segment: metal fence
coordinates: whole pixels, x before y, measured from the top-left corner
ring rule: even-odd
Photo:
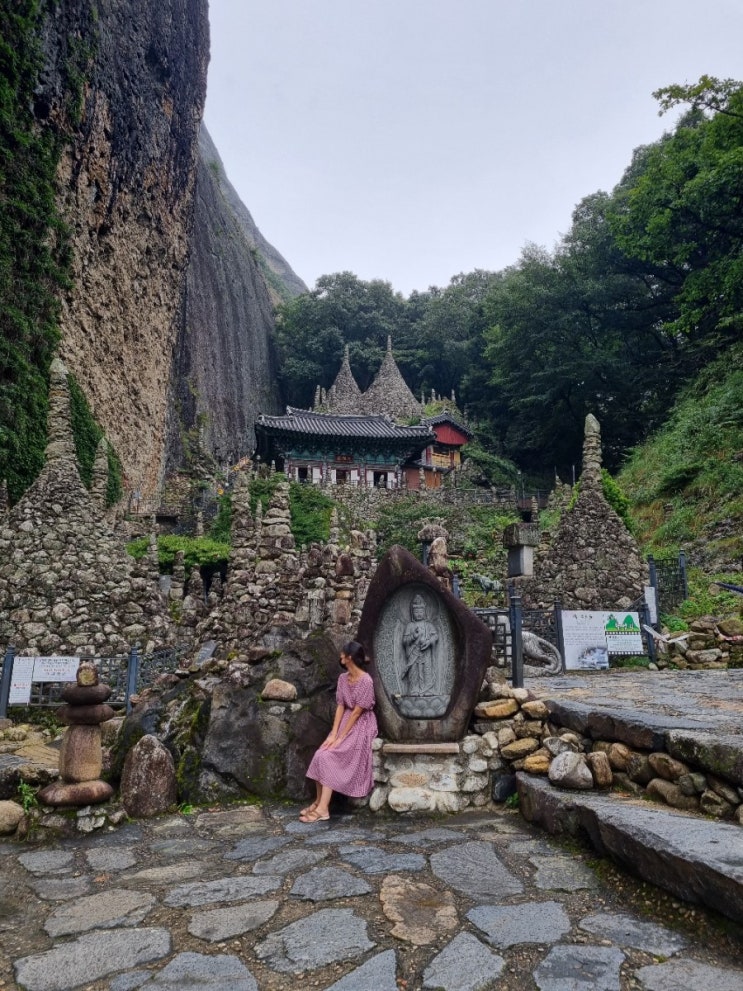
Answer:
[[[657,605],[659,613],[667,613],[671,611],[688,597],[687,571],[685,553],[681,550],[676,558],[670,558],[656,559],[652,554],[647,557],[649,570],[650,584],[655,588]]]
[[[95,663],[98,668],[100,680],[113,690],[107,702],[114,707],[124,707],[128,713],[131,708],[131,697],[154,683],[159,675],[178,670],[186,650],[181,646],[163,648],[147,654],[142,653],[134,646],[129,653],[105,657],[89,656],[81,659]],[[29,701],[22,703],[19,707],[55,707],[62,704],[62,694],[65,684],[58,682],[32,682]],[[0,718],[5,718],[8,711],[13,668],[16,655],[14,648],[9,645],[0,664]]]
[[[556,603],[552,609],[522,608],[520,595],[511,589],[509,593],[509,603],[507,607],[496,607],[474,608],[473,612],[489,627],[493,638],[493,653],[496,666],[509,670],[514,687],[523,687],[523,664],[524,658],[523,631],[527,630],[552,643],[564,658],[564,650],[560,626],[560,604]]]

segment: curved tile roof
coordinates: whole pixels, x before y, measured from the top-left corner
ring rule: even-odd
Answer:
[[[304,410],[288,406],[285,414],[280,416],[261,415],[256,422],[256,427],[264,428],[269,431],[286,431],[318,436],[329,436],[351,438],[372,438],[396,440],[416,440],[422,446],[435,440],[435,436],[428,425],[410,426],[397,425],[387,414],[350,415],[334,413],[320,413],[313,410]]]

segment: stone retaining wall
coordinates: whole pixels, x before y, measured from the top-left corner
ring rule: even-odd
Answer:
[[[481,735],[469,735],[459,742],[442,744],[396,744],[377,739],[374,744],[374,767],[375,787],[369,799],[369,808],[375,812],[385,808],[397,812],[459,812],[469,807],[483,807],[491,801],[491,772],[501,772],[505,764],[497,754],[497,739],[494,734]]]

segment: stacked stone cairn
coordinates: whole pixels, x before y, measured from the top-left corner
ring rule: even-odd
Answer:
[[[65,704],[57,710],[57,718],[68,727],[63,737],[59,760],[60,781],[49,784],[38,793],[38,800],[43,804],[53,806],[85,806],[107,801],[113,795],[113,787],[100,779],[103,759],[101,737],[101,724],[114,716],[115,712],[106,702],[111,693],[110,687],[99,682],[97,667],[91,663],[83,661],[79,666],[75,683],[64,687],[62,694]]]
[[[315,544],[299,553],[291,530],[288,481],[281,479],[264,514],[259,501],[254,519],[250,510],[247,476],[238,482],[233,496],[231,546],[227,580],[221,600],[210,599],[210,613],[196,625],[196,642],[217,641],[220,655],[239,658],[263,657],[264,648],[256,643],[267,636],[275,638],[281,629],[307,633],[326,625],[345,630],[358,620],[369,578],[374,570],[376,545],[374,535],[353,531],[348,548],[341,548],[337,517],[333,515],[329,540],[324,547]]]
[[[563,513],[556,533],[548,547],[535,556],[533,577],[515,578],[526,606],[548,608],[558,599],[565,608],[592,610],[613,609],[627,609],[641,596],[648,581],[647,566],[640,553],[639,547],[621,519],[604,498],[602,487],[600,427],[595,417],[590,414],[586,417],[582,472],[579,493],[575,503]]]

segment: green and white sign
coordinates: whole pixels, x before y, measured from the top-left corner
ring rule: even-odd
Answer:
[[[639,614],[635,612],[562,610],[562,623],[565,652],[565,666],[567,670],[593,670],[609,667],[609,655],[643,655],[645,651],[640,628]]]

